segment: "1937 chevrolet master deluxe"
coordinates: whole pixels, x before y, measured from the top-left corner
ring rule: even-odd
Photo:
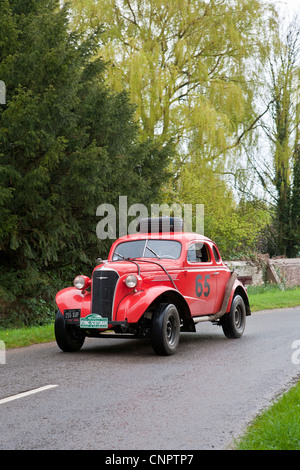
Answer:
[[[94,268],[91,278],[80,274],[74,280],[74,287],[68,287],[57,293],[56,298],[58,309],[55,322],[55,335],[58,346],[64,351],[75,351],[81,349],[86,337],[142,338],[150,337],[154,351],[161,355],[172,355],[179,345],[180,332],[193,332],[198,322],[209,321],[221,326],[227,338],[241,338],[245,328],[246,316],[251,313],[246,289],[235,272],[231,272],[222,260],[217,247],[214,242],[203,236],[182,231],[181,219],[173,218],[169,220],[169,229],[165,231],[163,219],[141,219],[138,233],[120,238],[113,243],[107,260],[102,262]]]

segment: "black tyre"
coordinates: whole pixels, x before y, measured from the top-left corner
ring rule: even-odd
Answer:
[[[62,351],[67,352],[72,352],[80,350],[84,342],[85,338],[81,333],[78,328],[72,325],[66,325],[65,319],[59,310],[56,315],[55,322],[55,336],[57,344]]]
[[[155,352],[160,355],[170,355],[174,354],[179,344],[180,330],[180,318],[176,307],[172,304],[163,303],[159,305],[153,315],[151,331],[151,340],[152,346]]]
[[[242,336],[244,332],[246,321],[246,310],[244,302],[240,295],[236,295],[233,299],[231,307],[230,312],[225,314],[221,319],[221,325],[224,333],[226,337],[231,338],[238,338]]]

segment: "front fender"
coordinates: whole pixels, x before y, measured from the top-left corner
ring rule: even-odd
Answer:
[[[56,304],[63,315],[64,310],[69,309],[81,309],[81,317],[84,317],[90,313],[91,307],[91,296],[90,292],[83,291],[83,292],[74,287],[69,287],[59,291],[56,295]]]
[[[146,290],[142,290],[135,293],[128,294],[127,296],[122,299],[116,309],[115,318],[116,321],[124,321],[127,319],[127,323],[137,323],[147,309],[157,298],[165,293],[172,292],[176,295],[180,295],[177,290],[169,287],[163,286],[155,286]]]

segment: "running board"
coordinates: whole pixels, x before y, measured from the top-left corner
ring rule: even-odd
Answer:
[[[196,324],[200,322],[211,321],[213,321],[215,316],[216,315],[201,315],[203,316],[193,317],[193,320],[195,324]]]

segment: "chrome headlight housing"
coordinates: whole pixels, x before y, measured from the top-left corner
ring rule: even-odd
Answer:
[[[86,277],[88,276],[79,275],[75,277],[73,282],[74,286],[75,287],[80,290],[82,290],[86,288],[90,285],[90,278]]]
[[[125,281],[126,286],[130,288],[135,288],[138,282],[138,280],[137,276],[133,274],[129,274],[126,278]]]

